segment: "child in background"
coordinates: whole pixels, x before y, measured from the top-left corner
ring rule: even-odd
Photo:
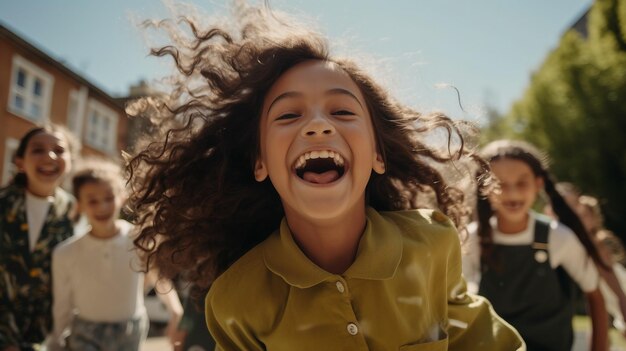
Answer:
[[[493,173],[499,181],[501,191],[490,194],[488,198],[480,197],[477,206],[478,221],[468,226],[470,235],[463,265],[464,275],[470,285],[470,289],[488,298],[492,303],[496,312],[518,329],[530,350],[570,350],[573,342],[572,318],[573,314],[570,279],[576,282],[587,297],[593,326],[592,350],[607,350],[607,316],[602,297],[598,289],[598,272],[593,260],[601,264],[600,257],[576,215],[557,191],[548,172],[544,156],[530,144],[521,141],[499,140],[486,145],[481,154],[489,163]],[[531,208],[541,190],[546,190],[553,210],[561,222],[552,221],[534,212]]]
[[[0,190],[0,351],[37,349],[51,328],[52,317],[51,312],[52,301],[51,290],[51,252],[56,245],[73,234],[72,224],[69,215],[73,208],[73,197],[59,187],[65,176],[72,168],[72,154],[78,151],[78,147],[72,135],[62,127],[54,125],[35,128],[26,133],[20,141],[13,160],[17,168],[18,172],[8,186]]]
[[[461,195],[436,168],[468,157],[458,125],[442,114],[423,115],[394,100],[352,61],[330,57],[325,39],[277,13],[240,3],[231,22],[206,28],[187,16],[193,37],[188,40],[173,32],[176,47],[168,46],[154,53],[174,57],[181,76],[169,102],[181,105],[164,105],[162,101],[143,100],[130,109],[130,113],[147,113],[160,129],[129,163],[134,193],[131,198],[142,228],[136,244],[148,253],[149,262],[158,266],[163,274],[173,276],[181,271],[202,290],[211,287],[206,299],[207,323],[219,350],[519,350],[525,349],[517,333],[494,314],[486,299],[467,294],[461,271],[460,243],[454,223],[461,223],[467,212]],[[413,210],[414,203],[433,193],[440,210]],[[445,141],[432,135],[439,131],[447,131]]]
[[[606,271],[615,277],[616,283],[613,283],[603,275],[604,280],[601,281],[600,288],[603,294],[608,311],[613,318],[613,326],[624,335],[626,335],[626,325],[622,308],[624,299],[624,287],[626,287],[626,270],[623,263],[626,256],[624,248],[619,238],[609,230],[605,228],[602,214],[598,200],[592,196],[584,195],[577,196],[576,210],[584,226],[595,242],[599,252],[605,263],[612,268],[612,271]],[[603,274],[603,269],[599,271]]]
[[[574,184],[567,182],[559,182],[554,186],[563,197],[569,207],[576,212],[590,238],[594,243],[604,263],[610,266],[616,263],[622,264],[626,263],[626,254],[620,240],[610,231],[604,228],[604,222],[603,217],[598,200],[594,197],[581,194],[581,192]],[[544,209],[545,213],[554,218],[559,218],[548,204]]]
[[[86,350],[137,351],[147,334],[148,323],[144,302],[144,287],[146,281],[155,282],[156,275],[140,273],[137,251],[133,249],[133,226],[118,217],[126,198],[122,176],[118,166],[105,160],[90,160],[73,176],[72,183],[79,213],[85,215],[91,227],[87,234],[72,238],[60,244],[53,253],[53,282],[54,302],[53,306],[54,332],[50,346],[52,350],[61,349],[65,343],[66,329],[70,332],[67,341],[67,350]],[[182,309],[176,293],[168,281],[163,285],[157,284],[157,292],[164,290],[168,292],[157,294],[165,304],[171,315],[167,331],[171,336],[182,315]]]
[[[588,195],[582,195],[578,197],[577,212],[586,229],[595,239],[598,243],[604,247],[610,257],[605,260],[611,264],[617,263],[623,266],[626,264],[626,252],[620,239],[611,231],[604,227],[604,221],[599,202],[596,198]]]
[[[184,314],[178,326],[176,337],[174,351],[211,351],[215,349],[215,343],[207,329],[206,324],[204,302],[203,298],[198,301],[188,294],[184,300]]]
[[[598,267],[601,278],[600,289],[604,297],[606,308],[613,318],[613,325],[626,336],[626,327],[623,317],[626,311],[626,295],[623,290],[626,285],[626,271],[621,263],[625,259],[624,249],[619,239],[610,231],[604,228],[602,214],[598,201],[593,197],[581,194],[580,190],[573,184],[568,182],[559,182],[554,186],[570,208],[575,211],[583,225],[588,236],[597,250],[602,263]],[[548,204],[543,211],[555,219],[559,218]]]

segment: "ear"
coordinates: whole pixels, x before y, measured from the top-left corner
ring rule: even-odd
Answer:
[[[377,174],[381,174],[381,175],[385,173],[385,164],[381,155],[379,154],[381,153],[376,152],[375,160],[373,165],[373,169]]]
[[[258,158],[255,164],[254,175],[257,182],[261,182],[265,180],[267,178],[268,174],[267,169],[263,161],[262,162],[260,158]]]
[[[538,175],[535,179],[535,184],[538,191],[542,191],[540,190],[544,189],[544,185],[545,185],[543,177],[539,176]]]
[[[78,218],[83,213],[83,209],[78,200],[77,199],[74,203],[73,209],[74,215],[71,217],[76,217]]]
[[[24,170],[24,159],[20,157],[15,157],[14,162],[18,170],[18,172],[23,172]]]

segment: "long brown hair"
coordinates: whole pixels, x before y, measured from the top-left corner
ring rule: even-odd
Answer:
[[[357,84],[364,96],[373,121],[378,147],[384,159],[386,170],[384,175],[372,174],[366,190],[368,205],[378,210],[396,210],[414,208],[419,199],[434,195],[435,205],[461,226],[470,214],[463,202],[463,193],[449,184],[437,169],[469,155],[462,135],[463,123],[454,121],[442,114],[423,115],[397,102],[351,61],[330,57],[325,39],[317,33],[294,25],[268,8],[240,6],[235,9],[234,29],[228,31],[225,25],[206,28],[189,18],[183,18],[193,36],[188,39],[173,35],[174,45],[152,50],[153,55],[172,57],[179,73],[170,96],[163,99],[146,99],[139,101],[128,109],[131,114],[149,117],[156,127],[128,163],[131,187],[131,203],[141,230],[135,245],[147,253],[148,264],[155,263],[163,275],[170,277],[182,272],[200,289],[204,289],[237,259],[276,230],[284,214],[280,198],[269,180],[259,183],[254,178],[253,170],[259,151],[259,117],[264,96],[281,74],[298,63],[309,60],[332,61],[343,69]],[[439,140],[428,133],[445,131],[443,148],[432,148],[425,140]]]

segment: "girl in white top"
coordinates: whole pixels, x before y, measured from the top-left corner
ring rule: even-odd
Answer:
[[[490,193],[488,198],[480,197],[477,203],[477,213],[478,221],[468,226],[469,234],[468,248],[463,258],[463,273],[468,282],[468,288],[488,298],[492,303],[496,312],[515,327],[526,341],[528,350],[570,350],[573,342],[572,318],[573,310],[570,281],[574,281],[586,295],[593,326],[592,350],[607,350],[608,318],[603,299],[598,287],[598,271],[596,266],[604,267],[597,251],[587,235],[581,221],[556,190],[547,169],[546,158],[533,146],[522,141],[500,140],[488,144],[480,155],[487,161],[499,183],[499,189]],[[543,190],[547,193],[554,211],[564,225],[535,213],[531,209],[538,195]]]
[[[74,203],[72,196],[60,187],[66,175],[70,172],[74,156],[78,152],[79,146],[74,137],[65,128],[55,125],[48,125],[31,129],[21,139],[13,159],[17,172],[7,187],[0,189],[0,351],[12,351],[38,349],[49,331],[52,320],[51,254],[54,246],[73,235],[73,230],[70,216]]]
[[[73,189],[77,200],[79,212],[85,215],[92,228],[87,234],[67,240],[58,246],[53,253],[53,305],[54,333],[51,349],[59,349],[67,340],[67,348],[71,350],[85,350],[88,345],[90,350],[138,350],[147,333],[147,318],[144,303],[144,285],[155,282],[154,274],[144,275],[136,252],[133,248],[133,225],[117,218],[125,199],[123,183],[119,167],[104,160],[86,162],[87,166],[73,176]],[[167,333],[172,335],[182,314],[182,307],[175,291],[170,285],[163,288],[160,281],[157,290],[166,292],[158,295],[167,307],[171,315]]]

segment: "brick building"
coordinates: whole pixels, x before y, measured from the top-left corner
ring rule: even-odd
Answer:
[[[119,158],[121,151],[128,148],[128,122],[124,109],[123,101],[112,97],[81,76],[5,27],[0,24],[0,185],[6,185],[15,171],[11,159],[21,137],[32,127],[50,122],[67,126],[82,142],[82,155],[95,155],[115,159]]]

